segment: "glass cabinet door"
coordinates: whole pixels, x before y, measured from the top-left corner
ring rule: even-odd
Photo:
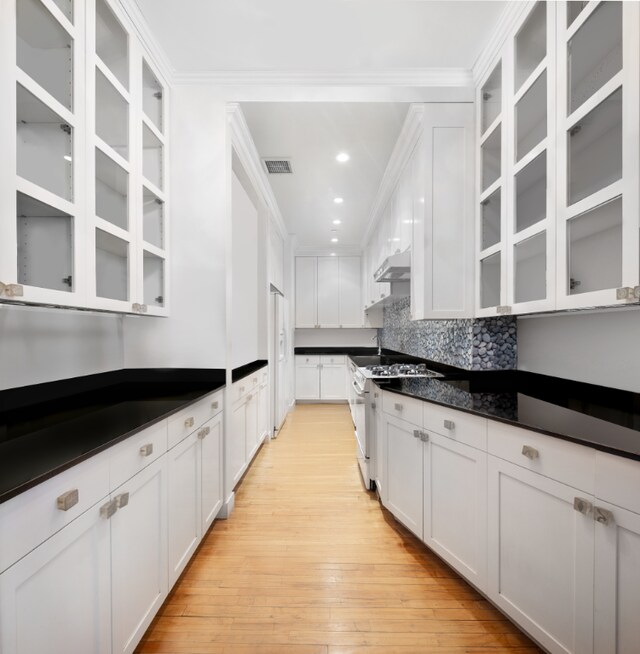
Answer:
[[[640,8],[638,4],[605,0],[591,3],[565,3],[559,7],[559,91],[560,122],[558,152],[559,175],[558,266],[557,286],[558,308],[573,308],[610,305],[634,299],[634,290],[640,283],[638,180],[639,145],[638,141],[639,97],[638,61],[640,54],[637,32],[628,27],[640,23]]]

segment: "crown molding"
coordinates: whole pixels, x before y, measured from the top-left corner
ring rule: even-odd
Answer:
[[[401,175],[414,149],[420,138],[422,127],[422,120],[425,108],[423,104],[411,104],[401,130],[382,178],[381,182],[369,213],[369,217],[362,242],[362,248],[364,249],[383,211],[386,206]]]
[[[489,73],[501,51],[509,35],[513,33],[518,24],[535,3],[534,0],[529,0],[525,1],[509,1],[500,16],[495,28],[489,38],[485,46],[474,63],[472,70],[472,78],[474,86],[478,86]]]
[[[341,71],[337,70],[319,71],[270,70],[206,71],[192,71],[174,72],[173,81],[177,84],[210,83],[219,86],[296,86],[300,85],[317,86],[376,86],[409,87],[471,87],[473,83],[472,70],[457,68],[413,68],[411,69],[391,69],[364,71]]]
[[[261,160],[240,105],[236,103],[229,103],[226,110],[231,144],[238,157],[251,184],[266,206],[272,220],[284,240],[288,239],[288,233],[281,213],[274,195],[263,168]]]

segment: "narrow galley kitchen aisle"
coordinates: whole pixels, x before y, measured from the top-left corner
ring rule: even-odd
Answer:
[[[142,654],[419,654],[536,654],[541,651],[521,632],[381,508],[374,495],[364,492],[355,457],[353,429],[347,405],[298,405],[288,418],[277,440],[266,442],[238,489],[235,511],[229,520],[216,522],[136,651]]]

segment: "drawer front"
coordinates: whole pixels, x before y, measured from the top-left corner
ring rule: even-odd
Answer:
[[[610,503],[640,514],[640,462],[601,452],[596,451],[596,481],[595,496]]]
[[[207,408],[207,415],[206,420],[208,420],[216,415],[222,411],[224,407],[224,393],[222,389],[206,397],[203,401]]]
[[[304,365],[316,365],[320,363],[320,355],[296,355],[295,359],[297,364]]]
[[[383,392],[383,410],[386,414],[391,415],[418,426],[422,425],[422,409],[423,401],[387,391]]]
[[[343,355],[321,355],[321,363],[323,364],[346,365],[346,357]]]
[[[162,422],[134,435],[110,449],[110,490],[113,490],[132,477],[161,456],[166,453],[168,444],[167,429],[167,421],[163,420]]]
[[[423,424],[426,429],[481,450],[487,451],[487,420],[483,418],[430,403],[423,402]]]
[[[0,505],[0,534],[4,535],[0,540],[0,573],[109,494],[109,452],[107,451],[77,465]]]
[[[259,371],[257,371],[232,384],[231,391],[231,402],[235,405],[238,401],[242,399],[258,385],[259,375]]]
[[[211,394],[201,400],[176,414],[168,419],[168,447],[169,449],[193,432],[207,420],[212,416],[212,403]],[[219,403],[220,408],[223,403]]]
[[[488,425],[488,449],[489,453],[528,469],[593,495],[595,488],[595,450],[573,443],[527,430],[489,420]]]

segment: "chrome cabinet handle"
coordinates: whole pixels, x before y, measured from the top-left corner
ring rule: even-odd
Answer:
[[[253,381],[254,384],[257,383],[258,380],[256,376],[255,378],[254,376]]]
[[[215,410],[218,409],[219,406],[219,402],[217,401],[213,401],[211,404],[211,408]]]
[[[153,452],[153,443],[149,443],[142,446],[140,448],[139,452],[141,456],[145,457],[150,456]]]
[[[531,460],[535,460],[535,459],[539,458],[539,454],[538,450],[530,446],[526,445],[524,445],[522,449],[522,453],[523,455]]]
[[[203,428],[198,431],[198,438],[202,440],[203,439],[210,433],[210,426],[208,426]]]
[[[185,420],[185,427],[189,428],[194,426],[194,418],[192,417],[190,417]]]
[[[239,391],[242,395],[244,393],[245,389],[244,385],[239,387]]]
[[[394,409],[397,411],[402,411],[403,409],[403,405],[399,403],[395,403],[394,405]]]
[[[421,436],[421,431],[416,429],[417,430],[413,430],[413,434],[414,438],[420,438]]]
[[[105,519],[111,518],[116,512],[118,508],[116,499],[109,501],[100,507],[100,516]]]
[[[421,433],[420,437],[421,441],[425,443],[429,441],[429,436],[427,432],[421,431]]]
[[[584,515],[588,515],[593,511],[593,507],[592,503],[585,499],[579,497],[575,497],[574,500],[573,506],[576,511]]]
[[[56,503],[58,509],[63,511],[67,511],[77,504],[78,504],[79,500],[79,493],[78,489],[73,489],[64,493],[57,498]]]
[[[455,429],[455,425],[454,421],[447,419],[445,419],[444,422],[444,428],[448,430],[453,430]]]
[[[129,492],[125,492],[118,495],[113,500],[116,504],[116,508],[119,509],[127,506],[129,502]]]
[[[606,526],[610,524],[615,522],[613,513],[610,511],[601,507],[595,506],[594,509],[594,517],[595,521]]]
[[[246,397],[246,401],[248,404],[249,400],[250,402],[253,396],[252,395],[252,394],[248,394]]]

